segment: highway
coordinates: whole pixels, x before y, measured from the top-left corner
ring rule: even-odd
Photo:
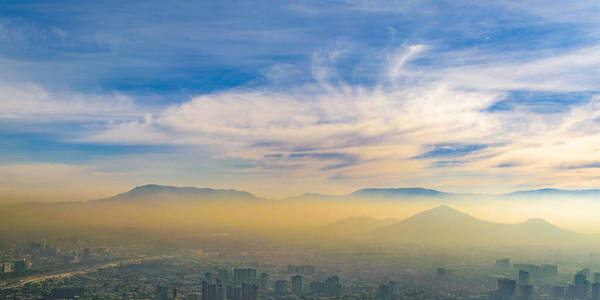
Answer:
[[[168,258],[173,256],[151,256],[153,257],[132,258],[116,261],[90,266],[86,266],[79,269],[62,272],[51,273],[41,274],[34,275],[22,278],[16,278],[8,280],[2,283],[1,288],[6,289],[14,288],[22,286],[29,283],[41,282],[50,279],[64,278],[69,277],[80,274],[85,274],[90,273],[103,268],[114,267],[120,264],[130,264],[139,263],[142,261],[154,260]]]

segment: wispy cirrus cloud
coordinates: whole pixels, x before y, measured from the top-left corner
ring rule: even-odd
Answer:
[[[307,86],[286,91],[256,91],[240,90],[199,96],[181,104],[169,107],[149,120],[108,124],[102,133],[88,137],[89,141],[113,143],[144,143],[209,144],[220,145],[229,157],[264,162],[250,167],[257,172],[270,172],[285,166],[293,166],[303,176],[310,172],[318,177],[330,177],[341,168],[346,178],[363,173],[364,169],[386,163],[399,169],[420,169],[422,176],[432,176],[425,168],[452,167],[457,173],[470,174],[485,172],[486,168],[503,165],[498,170],[511,170],[514,182],[525,176],[530,176],[535,168],[553,169],[557,163],[587,155],[585,150],[579,149],[565,156],[541,157],[533,153],[564,147],[579,139],[587,143],[595,138],[575,129],[577,127],[596,126],[595,116],[598,112],[593,91],[580,94],[581,98],[550,114],[528,110],[529,103],[516,100],[502,100],[512,96],[510,85],[503,89],[481,89],[479,84],[456,86],[444,76],[429,73],[414,73],[416,57],[405,61],[397,77],[411,77],[411,85],[388,85],[389,73],[381,76],[381,84],[374,87],[356,86],[325,81],[325,85]],[[502,101],[512,101],[511,109],[489,109]],[[539,87],[535,84],[524,82],[530,91],[537,91]],[[460,160],[436,159],[460,156]],[[297,149],[306,149],[304,154],[294,154]],[[321,153],[337,153],[337,156],[322,156]],[[463,72],[478,72],[474,67]],[[398,55],[407,55],[402,51],[393,51]],[[511,168],[506,168],[506,161],[511,161]],[[567,68],[562,63],[555,68]],[[410,162],[413,158],[424,162]],[[296,160],[301,157],[303,161],[299,164]],[[340,157],[354,158],[346,161]],[[542,178],[547,183],[551,178]]]
[[[443,157],[458,157],[462,156],[485,149],[489,146],[485,145],[475,144],[439,144],[437,145],[433,145],[433,149],[422,154],[416,156],[413,158],[418,159],[434,158]]]
[[[448,2],[364,1],[289,4],[227,2],[216,8],[204,3],[166,4],[150,1],[144,8],[122,2],[116,12],[106,10],[103,3],[74,5],[69,9],[51,11],[32,3],[10,4],[11,11],[43,14],[45,18],[32,19],[10,14],[0,24],[0,121],[11,125],[8,131],[26,131],[28,126],[41,126],[63,145],[112,146],[124,149],[86,158],[101,167],[114,158],[126,162],[139,147],[169,146],[161,160],[197,167],[184,173],[206,181],[205,173],[222,174],[222,182],[247,182],[256,186],[285,181],[285,189],[294,184],[344,190],[353,186],[420,185],[459,190],[478,185],[483,191],[489,187],[545,184],[591,186],[599,184],[593,173],[599,143],[600,39],[596,32],[598,4],[585,0],[567,8],[535,1]],[[149,158],[130,168],[142,171],[160,163]],[[75,123],[68,135],[60,124]],[[139,156],[153,155],[152,151],[138,151]],[[174,178],[174,172],[165,172],[165,178]],[[35,162],[35,153],[29,152],[29,160]],[[161,16],[164,22],[156,24],[156,16]]]
[[[120,93],[100,94],[86,94],[74,92],[52,92],[34,84],[9,84],[0,85],[0,118],[7,120],[44,122],[74,120],[93,120],[128,119],[137,118],[144,113],[139,105],[136,105],[132,98]]]

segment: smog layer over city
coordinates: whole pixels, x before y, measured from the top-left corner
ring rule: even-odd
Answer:
[[[356,299],[600,300],[600,1],[594,0],[571,1],[509,0],[471,1],[346,0],[332,1],[193,1],[90,1],[0,0],[0,299],[313,300]]]

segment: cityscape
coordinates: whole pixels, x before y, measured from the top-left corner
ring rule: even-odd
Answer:
[[[0,0],[0,300],[600,300],[600,1],[512,0],[171,0],[94,0]]]
[[[324,235],[305,234],[302,240],[276,240],[272,237],[255,235],[250,239],[232,237],[213,239],[186,236],[188,244],[177,240],[156,244],[152,239],[113,237],[112,241],[95,241],[84,235],[52,236],[53,242],[23,240],[12,245],[4,244],[2,252],[2,273],[0,283],[0,294],[3,299],[199,299],[240,300],[263,299],[600,299],[600,253],[596,250],[598,243],[593,237],[577,249],[549,244],[498,244],[494,246],[472,245],[406,244],[382,247],[369,238],[360,242],[342,237],[328,246],[320,239],[327,238],[331,244],[336,238],[324,231],[338,232],[337,226],[348,228],[348,222],[357,218],[349,218],[316,228]],[[399,223],[426,220],[433,215],[445,227],[459,226],[457,219],[466,216],[448,206],[443,205],[414,215]],[[143,230],[138,235],[152,235],[161,242],[166,238],[161,233]],[[498,258],[502,254],[511,256]]]

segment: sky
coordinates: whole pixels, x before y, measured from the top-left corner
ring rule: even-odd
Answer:
[[[600,2],[593,0],[571,2],[531,0],[519,1],[150,1],[5,1],[0,2],[0,201],[68,201],[101,198],[147,183],[241,189],[263,197],[283,198],[308,192],[343,194],[364,187],[428,187],[450,192],[498,193],[548,187],[575,189],[600,188]]]

